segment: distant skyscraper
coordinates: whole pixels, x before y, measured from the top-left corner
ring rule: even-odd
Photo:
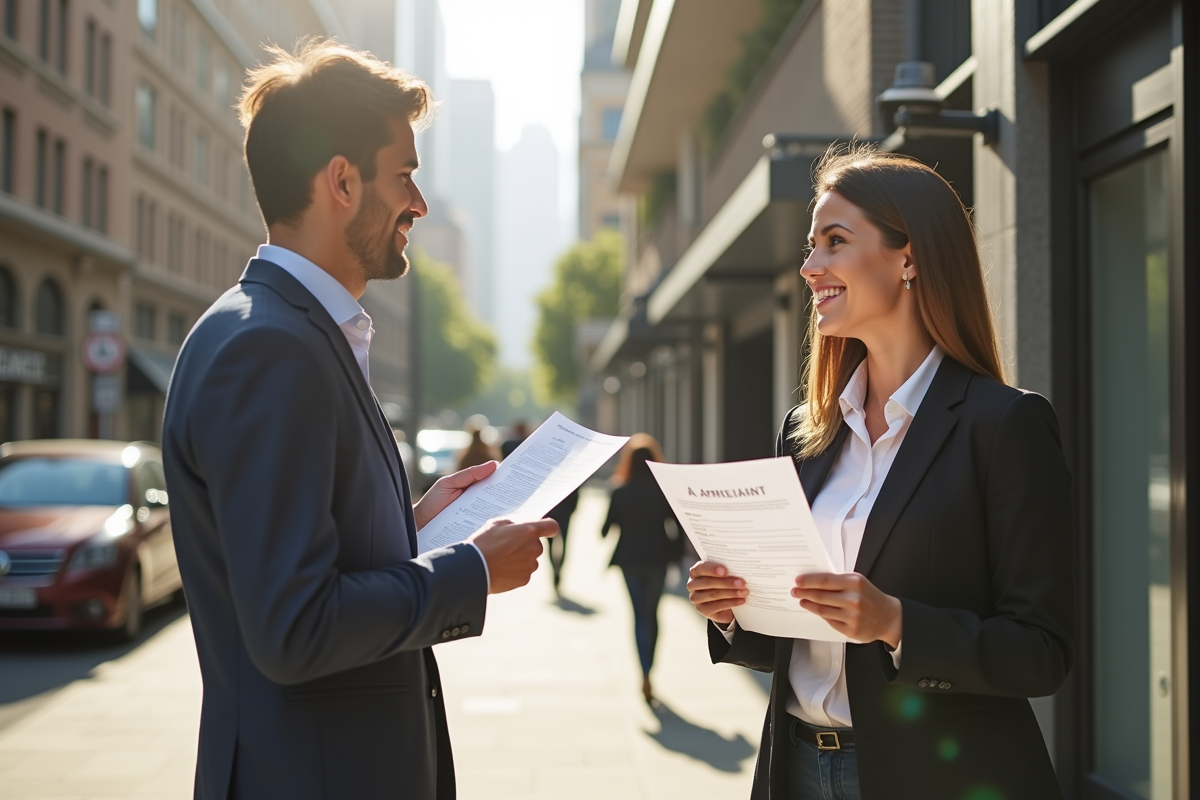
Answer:
[[[607,165],[620,123],[622,111],[630,82],[629,72],[614,65],[612,58],[613,41],[620,4],[618,0],[586,0],[585,15],[585,57],[581,80],[581,109],[579,139],[579,239],[591,239],[597,230],[606,227],[616,229],[619,225],[619,198],[606,179]]]
[[[465,233],[465,256],[463,268],[463,290],[468,303],[478,317],[490,325],[496,325],[495,266],[495,101],[491,83],[484,80],[451,80],[444,110],[439,123],[449,128],[449,200],[460,209]]]
[[[548,129],[540,125],[526,126],[513,149],[500,153],[497,205],[499,267],[495,294],[497,301],[496,325],[502,363],[517,367],[528,367],[532,364],[531,347],[537,314],[534,298],[550,282],[553,261],[570,241],[559,213],[558,151]]]

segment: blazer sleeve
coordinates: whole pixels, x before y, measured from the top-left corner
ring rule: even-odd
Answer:
[[[300,683],[440,642],[444,629],[469,624],[471,636],[483,631],[488,581],[482,560],[471,544],[456,545],[381,569],[347,573],[336,568],[340,536],[331,512],[337,460],[337,416],[332,396],[319,379],[328,369],[297,334],[278,328],[252,328],[231,339],[217,352],[193,398],[186,433],[197,471],[207,483],[216,530],[225,559],[229,586],[242,639],[256,668],[280,685]]]
[[[934,607],[903,598],[903,654],[898,674],[888,655],[882,655],[885,674],[897,683],[916,686],[923,677],[950,683],[950,691],[1010,697],[1048,696],[1059,689],[1072,665],[1074,624],[1072,481],[1063,454],[1057,421],[1050,403],[1040,395],[1029,393],[1015,397],[1004,411],[997,432],[986,479],[985,498],[986,538],[994,613],[985,618],[966,610]]]
[[[731,639],[726,639],[724,633],[709,619],[707,629],[710,658],[714,664],[721,663],[734,664],[765,673],[774,673],[776,638],[762,634],[743,630],[735,623]]]

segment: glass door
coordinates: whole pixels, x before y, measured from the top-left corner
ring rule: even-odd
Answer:
[[[1089,186],[1092,452],[1093,642],[1094,773],[1116,789],[1146,800],[1167,800],[1172,797],[1172,712],[1170,544],[1170,395],[1168,301],[1168,222],[1170,187],[1167,150],[1163,148],[1093,180]]]

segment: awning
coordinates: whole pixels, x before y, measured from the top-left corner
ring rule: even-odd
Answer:
[[[136,345],[131,345],[128,350],[129,361],[131,366],[139,372],[152,387],[162,394],[166,395],[176,358],[175,355],[163,353],[155,350]]]
[[[669,321],[699,321],[729,316],[763,296],[764,284],[772,284],[782,270],[796,268],[802,263],[809,223],[809,206],[813,197],[811,172],[813,161],[825,152],[834,137],[791,136],[773,135],[766,138],[769,151],[759,161],[648,298],[646,310],[650,326]]]

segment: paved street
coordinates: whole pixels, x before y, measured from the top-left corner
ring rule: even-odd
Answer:
[[[652,710],[642,702],[630,613],[619,571],[604,569],[612,545],[597,536],[607,502],[602,491],[585,491],[571,533],[563,590],[569,601],[555,603],[547,564],[525,589],[492,599],[484,636],[439,648],[462,800],[571,799],[739,798],[747,796],[765,700],[762,683],[741,669],[707,664],[702,622],[682,596],[667,594],[660,610],[662,631],[653,681],[663,703]],[[0,637],[0,799],[101,800],[190,797],[200,688],[188,619],[171,608],[159,610],[147,640],[135,649],[74,644],[59,637]]]

